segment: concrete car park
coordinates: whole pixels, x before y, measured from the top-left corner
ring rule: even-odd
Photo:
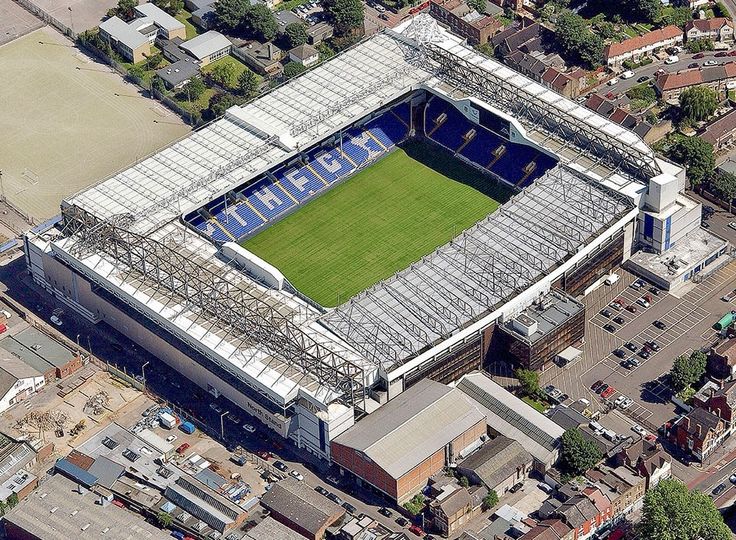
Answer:
[[[676,406],[670,401],[671,391],[667,383],[667,375],[675,357],[710,345],[717,338],[712,326],[732,306],[722,301],[721,296],[733,288],[733,281],[736,276],[736,263],[731,263],[691,287],[680,299],[660,290],[658,294],[649,293],[650,283],[638,290],[631,287],[636,278],[624,270],[616,270],[622,278],[612,286],[605,285],[589,294],[584,301],[590,318],[587,322],[583,358],[562,368],[555,366],[542,374],[542,385],[552,384],[569,394],[573,399],[583,397],[590,400],[593,407],[605,412],[622,394],[632,399],[633,403],[622,412],[632,421],[652,431],[676,414]],[[603,399],[590,386],[599,379],[616,390]],[[627,357],[636,357],[639,365],[627,369],[613,351],[620,348],[627,352]],[[632,313],[623,308],[613,309],[608,305],[617,298],[622,299],[624,305],[636,305],[636,312]],[[643,345],[652,341],[656,342],[660,350],[650,352],[646,359],[639,354]],[[645,294],[652,295],[651,307],[644,308],[635,302]],[[626,320],[621,326],[610,321],[619,313]],[[614,324],[616,331],[612,333],[602,329],[605,324]],[[632,342],[637,348],[636,353],[625,347]],[[662,330],[654,325],[655,320],[664,323]],[[599,313],[605,309],[611,312],[610,318]]]

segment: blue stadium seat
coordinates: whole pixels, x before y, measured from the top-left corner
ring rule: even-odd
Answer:
[[[211,208],[210,211],[217,221],[237,240],[252,232],[263,224],[264,220],[256,214],[253,210],[243,203],[227,204],[227,213],[226,215],[224,202],[220,200],[216,207]],[[231,240],[229,237],[225,239]]]
[[[279,180],[280,184],[295,198],[300,202],[304,202],[310,198],[325,187],[324,183],[305,166],[296,169],[291,168],[275,175]]]
[[[410,107],[409,103],[402,103],[397,105],[391,109],[395,115],[399,117],[407,126],[410,125],[411,121],[410,115],[411,115]]]
[[[269,179],[265,179],[245,189],[242,193],[259,213],[269,221],[296,205],[294,201],[277,185],[272,183]]]
[[[343,138],[343,151],[357,166],[361,166],[380,157],[386,153],[386,150],[375,140],[366,133],[361,130],[350,130]]]
[[[456,151],[464,142],[464,135],[473,129],[474,125],[454,107],[447,105],[444,110],[435,116],[434,113],[436,109],[434,109],[428,118],[434,118],[431,122],[427,121],[427,127],[428,133],[433,133],[429,136],[434,140],[452,151]],[[436,123],[434,121],[441,117],[443,112],[446,116],[445,121],[435,129]]]
[[[321,177],[329,183],[332,183],[353,171],[355,168],[348,160],[340,155],[339,149],[333,149],[328,151],[320,150],[315,153],[309,158],[310,164]]]
[[[367,123],[366,126],[376,138],[380,140],[383,145],[389,148],[405,140],[408,135],[408,127],[401,122],[398,118],[390,114],[384,114]]]
[[[493,158],[493,151],[503,143],[503,139],[489,131],[479,127],[476,128],[476,136],[461,150],[460,154],[482,167],[486,167]]]

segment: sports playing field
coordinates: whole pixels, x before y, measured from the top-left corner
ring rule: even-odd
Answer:
[[[447,155],[439,153],[436,148],[415,143],[393,153],[254,237],[244,242],[243,246],[280,269],[295,287],[323,306],[334,306],[419,259],[492,212],[510,196],[510,192],[471,168]]]

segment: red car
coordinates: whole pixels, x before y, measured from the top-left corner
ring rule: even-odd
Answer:
[[[717,53],[713,56],[718,57],[725,57],[729,55],[730,54],[726,51],[722,51]]]
[[[257,452],[257,455],[266,461],[272,457],[270,453],[270,452],[263,450]]]
[[[422,536],[424,533],[424,531],[420,527],[416,525],[412,525],[409,529],[411,532],[418,536]]]
[[[611,386],[610,385],[607,389],[600,394],[602,398],[607,399],[616,392],[615,388]]]
[[[728,52],[728,56],[736,56],[736,50],[735,50]]]
[[[179,454],[183,454],[190,446],[190,444],[185,442],[186,443],[182,443],[176,450],[176,453]]]
[[[636,313],[636,307],[632,305],[629,305],[625,307],[626,310],[632,313]]]
[[[703,53],[698,53],[693,56],[693,59],[700,59],[705,57],[705,54]]]

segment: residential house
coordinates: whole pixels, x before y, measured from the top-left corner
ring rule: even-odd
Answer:
[[[588,97],[584,104],[588,108],[616,123],[633,131],[642,138],[646,142],[651,143],[662,137],[667,129],[656,129],[648,122],[640,117],[633,114],[596,93],[592,93]]]
[[[564,96],[573,99],[579,96],[586,86],[586,72],[578,67],[569,73],[565,73],[554,67],[548,67],[541,78],[541,82],[546,86],[554,90]]]
[[[319,52],[312,46],[308,44],[303,44],[294,48],[289,51],[289,57],[290,61],[295,62],[307,68],[319,62]]]
[[[645,490],[655,488],[660,481],[671,477],[671,458],[658,443],[643,438],[634,442],[629,446],[620,450],[613,458],[613,463],[619,466],[625,466],[641,476],[645,479]]]
[[[520,537],[519,540],[567,540],[573,536],[575,532],[571,527],[562,520],[558,518],[541,520],[528,532]]]
[[[718,388],[710,391],[709,396],[702,407],[717,416],[724,422],[726,431],[730,435],[736,429],[734,416],[736,411],[736,381],[731,381],[724,384]]]
[[[700,134],[701,138],[712,145],[715,151],[722,150],[732,146],[736,140],[736,109],[731,109],[729,112],[712,121],[704,127]]]
[[[722,379],[732,379],[736,373],[736,339],[728,339],[720,343],[711,349],[709,357],[708,367],[711,374],[716,377]]]
[[[687,89],[696,86],[706,86],[722,94],[726,92],[728,83],[736,80],[736,62],[728,62],[726,64],[693,69],[683,70],[676,73],[667,73],[657,76],[655,83],[655,88],[662,97],[666,100],[672,100],[677,99],[682,92]]]
[[[237,58],[241,60],[257,73],[264,76],[270,76],[275,77],[280,75],[284,71],[281,62],[284,56],[284,52],[272,42],[262,43],[255,41],[250,41],[239,47],[232,50],[232,54]]]
[[[334,27],[326,21],[321,21],[307,28],[308,43],[315,46],[334,36]]]
[[[270,490],[262,497],[261,504],[271,512],[271,517],[311,540],[322,540],[325,536],[327,528],[340,521],[345,514],[345,509],[315,491],[304,483],[291,478],[273,484]]]
[[[724,421],[714,414],[705,409],[697,407],[675,421],[669,431],[670,440],[681,450],[691,453],[694,458],[700,462],[705,462],[725,438],[728,432]]]
[[[333,462],[340,467],[341,474],[350,474],[362,486],[368,486],[387,495],[398,504],[402,504],[425,487],[429,478],[477,448],[487,433],[485,416],[473,400],[457,388],[453,388],[424,378],[332,440],[331,451]]]
[[[586,538],[598,529],[603,521],[601,518],[601,511],[586,493],[579,493],[562,503],[557,512],[558,517],[573,530],[572,539]]]
[[[202,67],[228,55],[232,48],[231,42],[222,34],[214,30],[210,30],[187,41],[181,44],[180,48],[197,60]]]
[[[453,32],[465,38],[470,44],[475,45],[488,43],[489,39],[503,28],[503,24],[496,18],[479,13],[472,8],[463,0],[430,0],[430,14],[441,23],[446,26]]]
[[[640,36],[630,38],[621,42],[607,45],[604,49],[604,59],[607,65],[612,68],[619,68],[625,60],[638,61],[662,50],[683,43],[683,32],[679,27],[671,25],[666,27],[648,32]]]
[[[605,465],[600,465],[593,469],[588,471],[585,476],[590,481],[595,484],[596,488],[586,487],[583,491],[594,503],[601,512],[601,523],[617,517],[631,513],[640,509],[646,489],[646,479],[625,466],[613,467]]]
[[[486,443],[457,465],[457,471],[468,478],[471,483],[484,485],[489,489],[494,490],[500,496],[504,494],[516,484],[525,480],[532,469],[532,456],[525,450],[521,444],[507,437],[501,435]]]
[[[481,486],[474,486],[470,488],[460,488],[453,491],[441,499],[437,499],[430,504],[430,511],[435,529],[439,530],[445,538],[460,531],[473,519],[482,512],[482,499],[488,494],[488,490]]]
[[[694,19],[685,24],[685,33],[687,41],[705,39],[709,39],[715,42],[731,42],[734,38],[734,29],[732,19],[721,17],[707,19]]]

